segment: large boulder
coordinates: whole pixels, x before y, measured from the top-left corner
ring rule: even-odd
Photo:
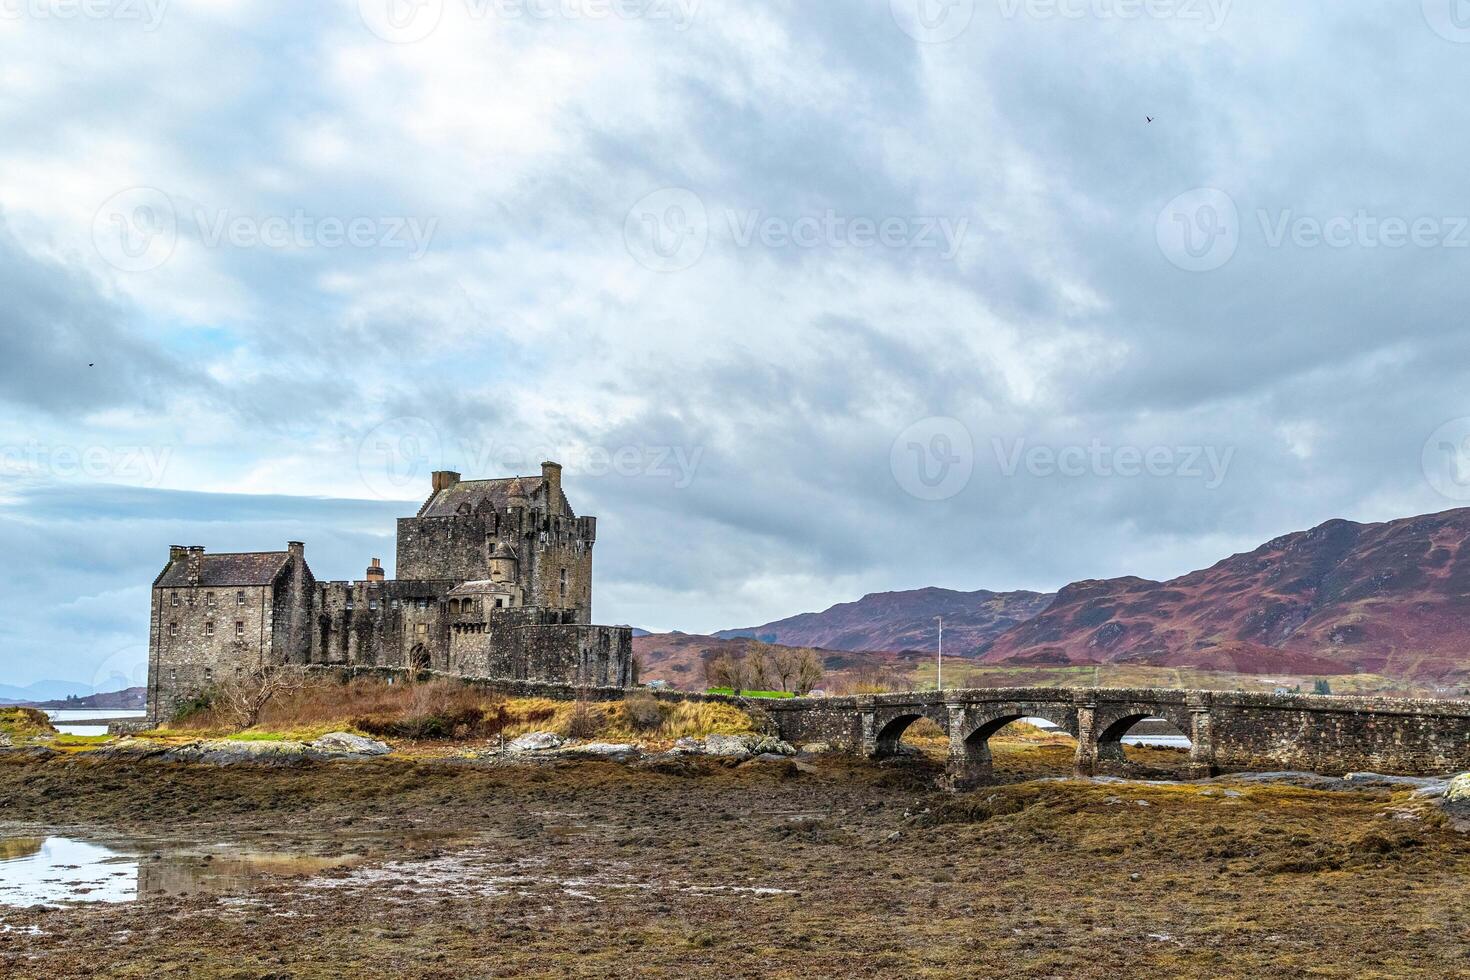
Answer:
[[[618,743],[588,743],[567,748],[568,752],[615,758],[628,756],[638,753],[640,747],[634,744]]]
[[[515,753],[525,753],[549,751],[561,748],[565,744],[566,739],[554,733],[542,731],[528,733],[520,736],[511,741],[507,746],[508,751]]]
[[[748,757],[751,753],[750,747],[745,737],[738,736],[711,734],[704,739],[704,752],[709,755],[714,756],[738,758]]]
[[[169,749],[162,757],[170,761],[193,762],[217,765],[255,764],[273,766],[296,765],[308,762],[308,747],[305,743],[289,741],[255,741],[220,739],[193,743]]]
[[[13,746],[13,741],[10,735],[5,733],[0,733],[0,748],[9,748]]]
[[[692,737],[686,736],[676,739],[672,747],[672,751],[679,754],[702,754],[705,750],[704,742],[699,739]]]
[[[1444,798],[1447,803],[1470,803],[1470,772],[1457,775],[1451,779],[1445,791]]]
[[[766,736],[747,740],[749,750],[755,755],[768,755],[793,756],[797,754],[797,750],[790,744],[774,736]]]
[[[387,755],[392,751],[390,746],[380,741],[347,732],[334,732],[322,736],[311,743],[311,749],[320,754],[332,757],[373,757]]]

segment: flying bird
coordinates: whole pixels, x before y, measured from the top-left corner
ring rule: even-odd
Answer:
[[[1153,119],[1153,117],[1149,116],[1146,115],[1146,123],[1152,123]]]

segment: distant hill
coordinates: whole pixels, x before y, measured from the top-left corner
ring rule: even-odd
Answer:
[[[677,632],[634,637],[634,653],[640,659],[642,681],[663,680],[682,690],[694,691],[703,690],[706,685],[704,663],[726,651],[740,653],[747,647],[745,638],[726,638]],[[907,675],[911,668],[910,656],[903,654],[819,650],[825,672],[822,688],[839,687],[863,673],[888,669]]]
[[[945,653],[991,665],[1043,667],[1120,664],[1252,674],[1289,673],[1316,675],[1363,673],[1419,683],[1464,686],[1470,675],[1470,507],[1370,525],[1335,519],[1312,529],[1283,535],[1251,551],[1162,583],[1135,577],[1074,582],[1053,595],[1030,592],[959,592],[934,588],[879,594],[754,627],[721,631],[711,640],[756,637],[769,642],[844,651],[933,652],[937,645],[936,616],[945,616]]]
[[[870,594],[855,602],[837,604],[820,613],[806,613],[754,627],[721,631],[713,635],[723,639],[753,637],[778,644],[817,647],[842,651],[936,651],[938,646],[938,616],[944,616],[945,651],[960,655],[975,653],[1011,628],[1038,615],[1053,600],[1051,595],[1032,592],[956,591],[930,587],[916,590]]]
[[[134,687],[120,691],[95,694],[80,697],[76,696],[40,702],[26,702],[27,706],[45,709],[102,710],[140,710],[146,708],[146,687]]]
[[[22,703],[27,704],[41,700],[61,699],[71,696],[87,696],[94,693],[93,687],[75,682],[48,680],[34,683],[23,687],[10,685],[0,684],[0,703]]]
[[[1063,588],[1045,611],[998,637],[983,650],[982,662],[993,664],[1051,664],[1138,663],[1250,672],[1371,673],[1412,680],[1470,678],[1470,509],[1455,510],[1370,525],[1334,519],[1308,531],[1294,532],[1204,569],[1162,583],[1133,577],[1075,583]]]

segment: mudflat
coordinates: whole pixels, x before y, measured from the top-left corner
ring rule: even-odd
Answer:
[[[1325,790],[1227,780],[1188,784],[1064,781],[1072,756],[1064,745],[997,746],[997,771],[1007,784],[953,796],[934,791],[938,762],[921,756],[875,764],[831,756],[740,762],[691,757],[631,764],[577,758],[506,766],[412,757],[286,767],[197,765],[13,752],[0,755],[0,865],[35,859],[51,842],[86,841],[113,855],[98,866],[123,889],[108,902],[74,894],[52,905],[0,906],[0,975],[13,977],[129,976],[146,977],[975,976],[1470,976],[1470,919],[1463,896],[1470,877],[1470,841],[1401,789]],[[50,872],[53,888],[89,872],[74,865]]]

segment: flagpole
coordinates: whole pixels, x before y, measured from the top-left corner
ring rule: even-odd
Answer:
[[[942,616],[937,616],[938,626],[938,650],[937,673],[937,681],[936,686],[937,690],[942,691],[942,667],[943,645],[943,631]]]

